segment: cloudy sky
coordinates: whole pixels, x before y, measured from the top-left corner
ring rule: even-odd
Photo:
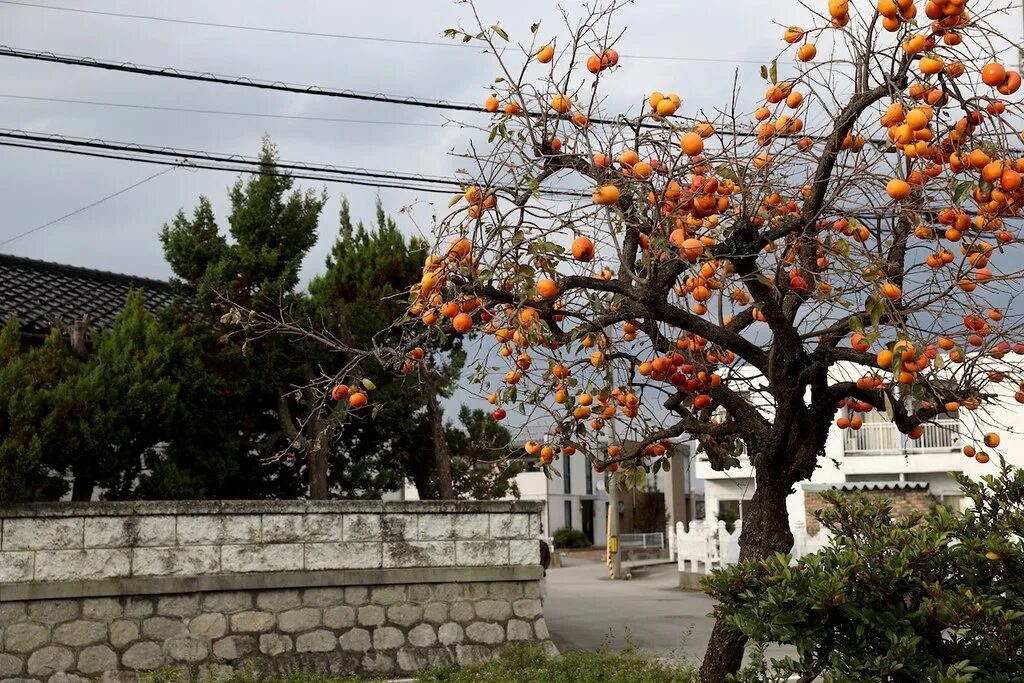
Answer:
[[[455,126],[441,127],[447,112],[175,81],[0,57],[0,127],[227,153],[254,154],[265,132],[278,144],[283,159],[433,174],[448,174],[460,165],[448,152],[463,149],[471,136]],[[0,3],[0,43],[18,48],[367,91],[480,104],[496,71],[491,57],[471,48],[429,46],[259,32],[94,15]],[[641,0],[620,11],[619,24],[627,30],[620,53],[700,60],[622,58],[623,67],[607,83],[612,102],[633,103],[654,89],[681,93],[686,115],[727,99],[735,69],[750,94],[763,89],[756,65],[781,49],[780,30],[770,22],[807,23],[807,11],[791,0],[714,3],[685,0]],[[49,228],[0,247],[2,252],[153,277],[169,276],[157,238],[158,230],[181,207],[191,209],[200,193],[209,196],[222,215],[233,176],[222,172],[178,169]],[[449,0],[354,2],[242,0],[149,0],[25,0],[30,3],[189,20],[385,38],[438,41],[444,28],[470,22],[467,5]],[[0,147],[6,178],[0,189],[5,218],[0,226],[0,242],[137,182],[161,169],[149,165]],[[420,226],[429,226],[430,202],[444,202],[446,198],[409,191],[331,185],[319,243],[307,261],[307,276],[320,267],[336,227],[339,196],[348,196],[357,216],[370,216],[377,193],[391,213],[411,205]],[[549,0],[478,1],[485,22],[500,21],[514,40],[527,38],[530,23],[542,21],[541,35],[551,35],[563,27],[556,5]],[[19,99],[14,96],[372,121],[360,123],[184,113]],[[570,1],[563,8],[579,18],[583,4]],[[403,230],[416,231],[412,219],[401,219]],[[1008,15],[1005,24],[1012,36],[1017,24]],[[479,114],[461,114],[479,123]]]

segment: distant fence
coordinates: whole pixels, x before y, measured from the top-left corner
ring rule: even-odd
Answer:
[[[640,549],[661,550],[665,548],[665,542],[664,533],[619,534],[619,547],[622,549]]]
[[[680,572],[709,574],[713,569],[737,563],[739,558],[739,539],[743,524],[737,520],[733,532],[729,532],[724,521],[697,520],[688,525],[678,522],[671,540]],[[794,545],[790,556],[796,558],[816,552],[829,543],[830,536],[828,530],[823,528],[816,536],[809,536],[803,524],[797,523],[793,527]]]

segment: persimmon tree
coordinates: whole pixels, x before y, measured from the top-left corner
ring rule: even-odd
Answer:
[[[630,83],[617,81],[615,4],[595,8],[555,39],[534,24],[526,44],[517,47],[502,27],[483,20],[470,2],[474,29],[449,29],[451,37],[481,44],[495,57],[497,76],[483,106],[493,115],[486,145],[473,144],[465,155],[471,180],[437,227],[437,247],[412,291],[406,322],[410,345],[477,330],[492,338],[473,370],[499,421],[513,408],[558,425],[553,440],[526,446],[548,464],[576,453],[626,481],[641,471],[665,469],[668,440],[689,434],[716,469],[752,464],[756,488],[744,511],[740,558],[757,559],[792,548],[785,502],[795,484],[813,475],[832,424],[859,429],[863,412],[883,411],[910,440],[941,415],[978,410],[1015,393],[998,389],[1019,380],[1019,317],[1009,310],[1022,278],[1017,266],[1024,160],[1018,154],[1020,76],[995,58],[1007,43],[988,21],[995,10],[973,0],[816,1],[803,26],[779,27],[784,50],[760,71],[768,86],[763,98],[736,91],[730,102],[685,119],[677,94],[630,93]],[[745,637],[719,619],[710,640],[701,680],[720,681],[740,667]],[[607,111],[609,93],[635,94],[641,108]],[[972,451],[980,460],[1000,444],[997,433],[984,436],[986,452]]]

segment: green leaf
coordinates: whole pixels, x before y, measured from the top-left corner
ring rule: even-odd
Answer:
[[[530,28],[531,33],[536,34],[537,30],[539,29],[540,23],[541,22],[536,22],[531,25]]]
[[[494,32],[499,36],[506,41],[510,40],[509,39],[508,34],[499,26],[496,24],[491,27]]]
[[[833,250],[841,255],[845,257],[849,257],[850,253],[850,246],[848,241],[844,239],[839,239],[834,242],[833,246]]]
[[[466,43],[470,42],[473,38],[471,35],[467,34],[463,36],[463,42]]]
[[[778,79],[777,59],[773,59],[769,72],[769,75],[772,83],[776,83]]]
[[[974,187],[974,183],[971,181],[964,181],[954,185],[952,199],[953,204],[958,205],[962,203],[971,193]]]
[[[364,387],[369,391],[375,390],[377,388],[374,382],[367,378],[363,378],[361,382]]]
[[[852,332],[863,333],[864,329],[863,324],[859,317],[852,317],[849,321],[849,327]]]
[[[487,142],[492,143],[498,134],[499,129],[498,126],[494,126],[491,130]]]
[[[448,203],[448,207],[450,208],[459,202],[464,196],[460,194],[453,194]]]
[[[760,73],[761,77],[767,81],[768,79],[769,81],[769,74],[768,67],[764,65],[761,65],[760,69]]]
[[[662,469],[667,472],[671,470],[671,464],[670,460],[666,459],[660,462],[662,462]]]
[[[888,392],[883,392],[883,398],[887,417],[891,422],[894,418],[894,409]]]

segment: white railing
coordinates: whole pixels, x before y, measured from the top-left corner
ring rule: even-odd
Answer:
[[[729,532],[724,521],[713,522],[700,520],[691,523],[688,527],[681,522],[677,523],[675,532],[676,558],[680,572],[710,574],[712,570],[739,562],[739,537],[742,529],[741,522],[736,522],[734,530]],[[796,523],[793,528],[794,544],[791,556],[796,558],[819,551],[829,543],[830,539],[829,531],[823,529],[813,536],[808,535],[802,523]]]
[[[925,423],[922,438],[915,440],[908,439],[890,422],[873,422],[864,424],[859,430],[845,429],[844,438],[844,452],[848,455],[907,455],[923,453],[946,452],[957,450],[960,446],[959,421],[954,419],[944,419],[931,423]]]
[[[664,548],[665,544],[664,533],[619,534],[619,547],[622,549],[655,549],[660,550]]]

